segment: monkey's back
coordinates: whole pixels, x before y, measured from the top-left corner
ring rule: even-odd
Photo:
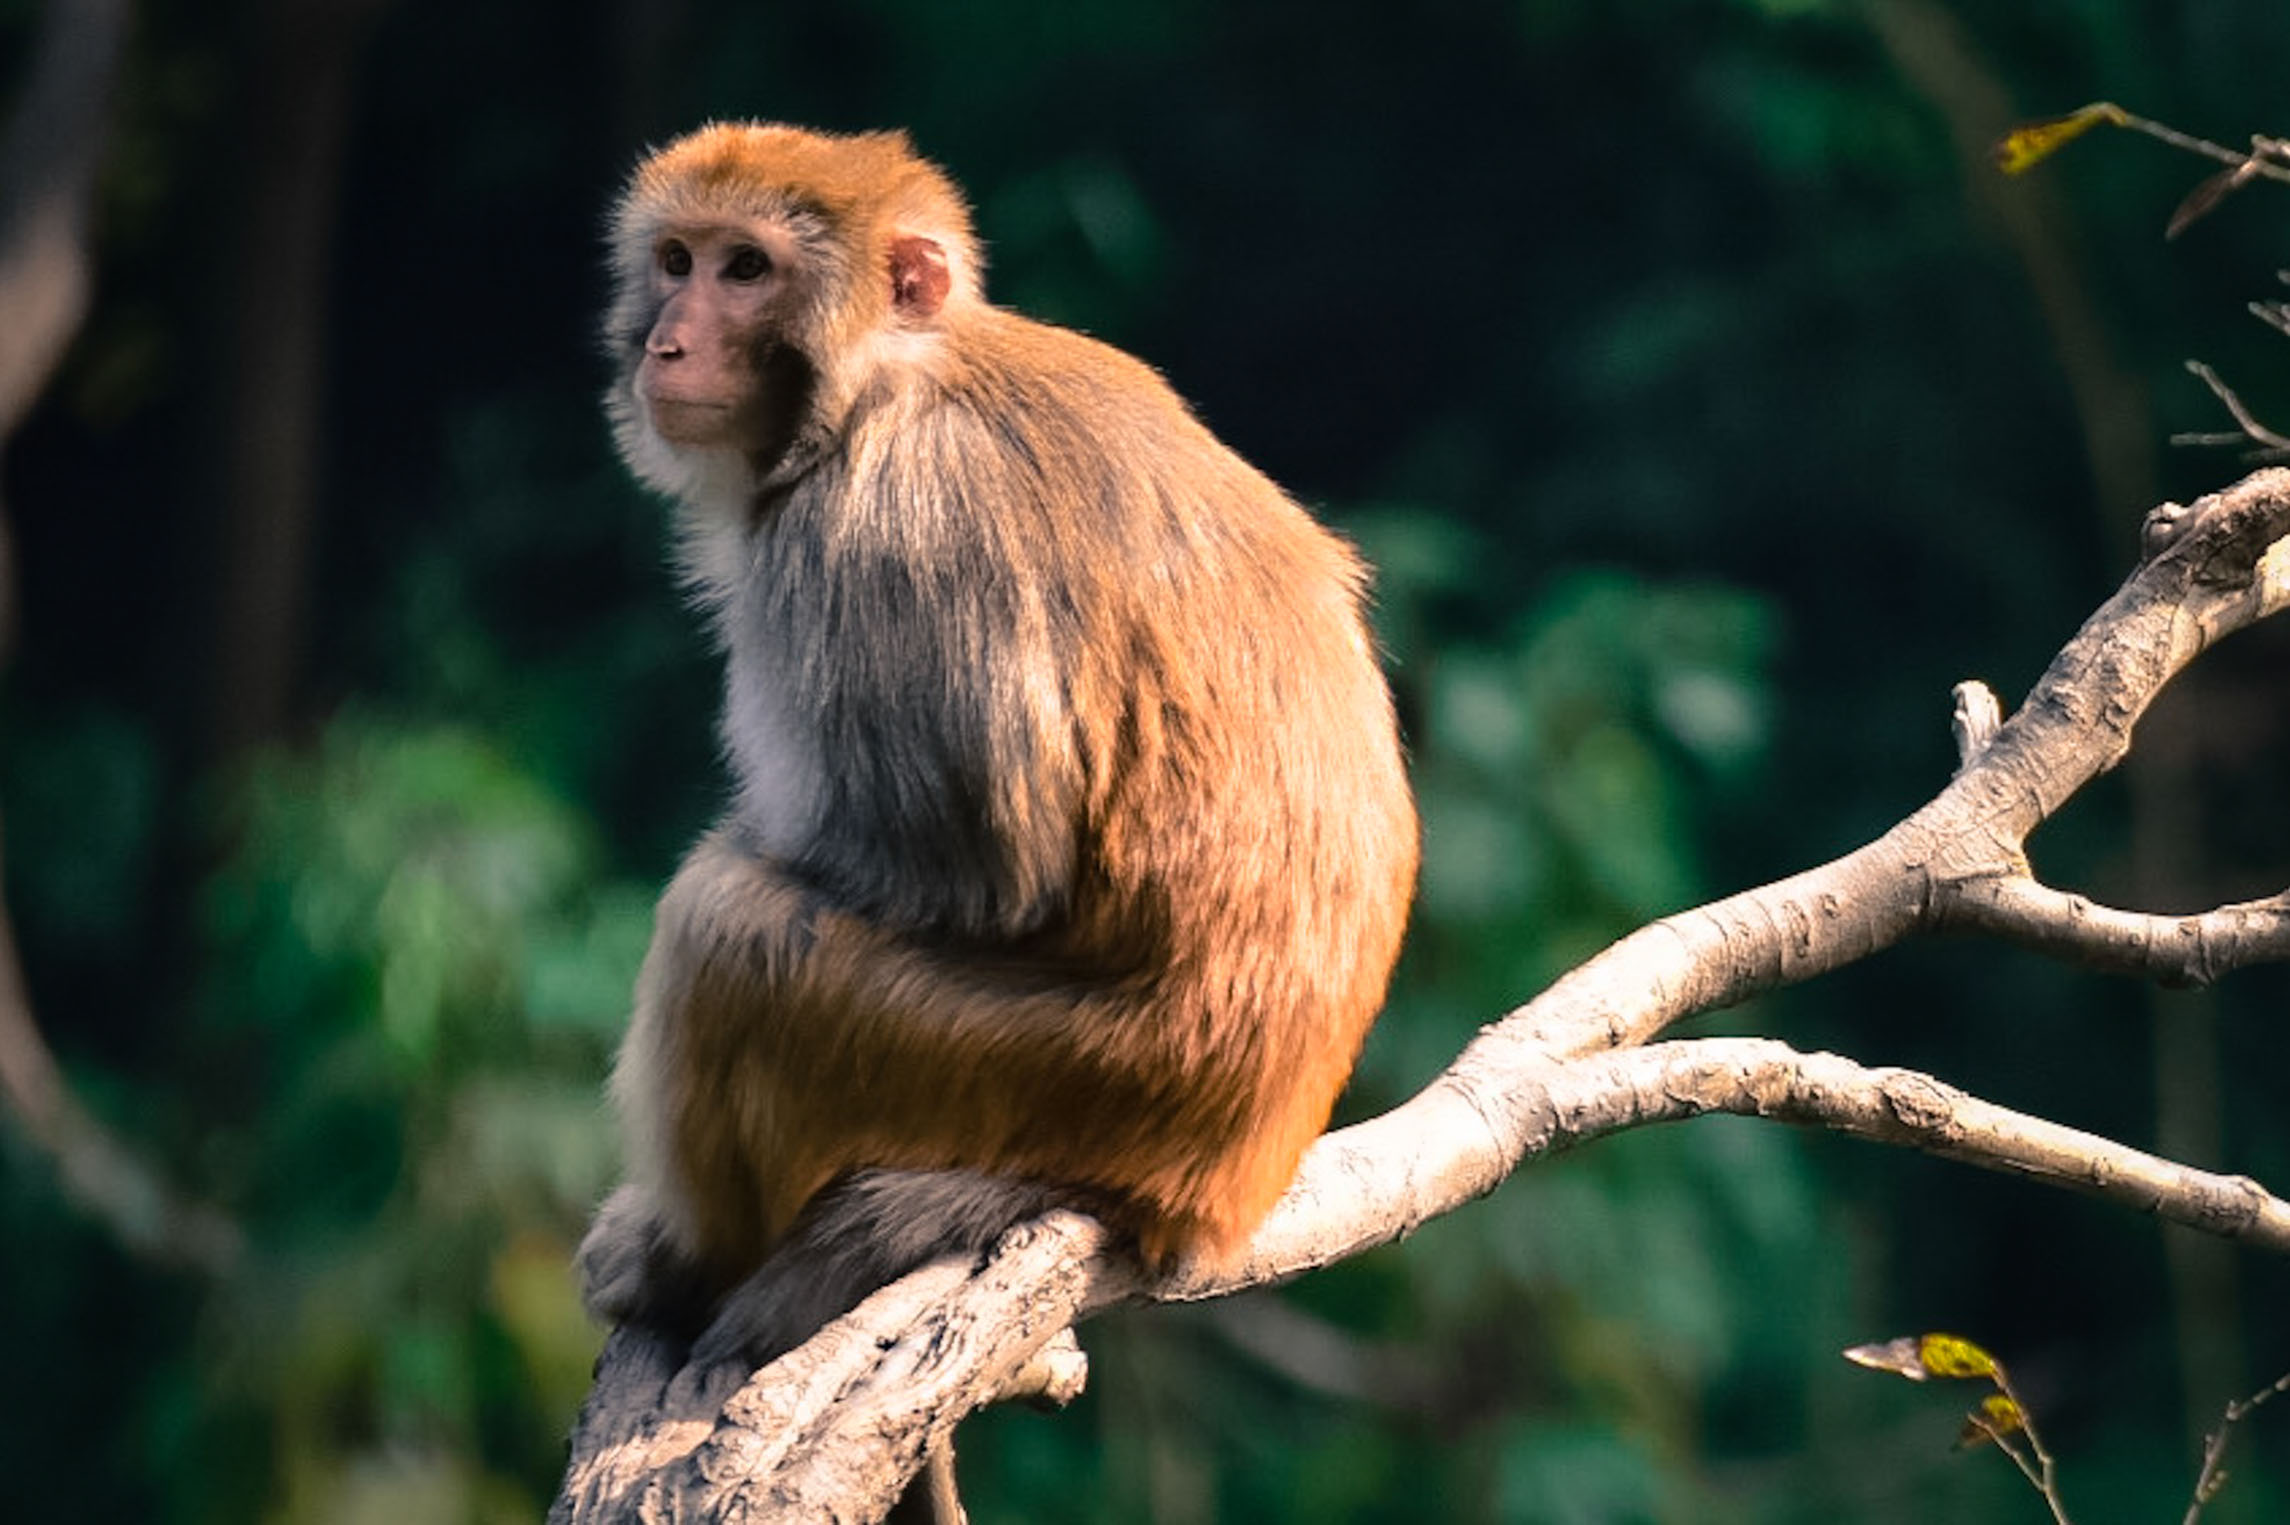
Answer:
[[[1366,572],[1351,550],[1212,436],[1148,367],[1095,341],[992,309],[969,309],[943,345],[862,400],[845,450],[760,516],[743,581],[727,593],[727,742],[746,762],[791,782],[743,805],[750,830],[891,958],[913,955],[985,1003],[948,1017],[984,1047],[973,1070],[910,1085],[870,1059],[868,1045],[777,1011],[745,1035],[783,1084],[761,1160],[804,1152],[788,1173],[802,1192],[854,1165],[966,1166],[1100,1186],[1119,1194],[1149,1254],[1232,1251],[1282,1189],[1326,1117],[1384,994],[1416,875],[1417,831],[1388,696],[1362,610]],[[834,1023],[889,1026],[898,1016],[845,1003]],[[836,1098],[815,1117],[804,1096]]]

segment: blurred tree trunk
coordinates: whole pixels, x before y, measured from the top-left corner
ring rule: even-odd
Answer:
[[[107,116],[130,21],[129,0],[51,0],[38,52],[0,140],[0,451],[49,384],[86,312],[91,292],[90,226]],[[6,900],[0,895],[0,1108],[54,1161],[64,1190],[139,1254],[220,1274],[236,1258],[240,1242],[236,1228],[210,1208],[179,1198],[166,1182],[79,1102],[36,1024]],[[11,653],[17,588],[7,519],[0,513],[0,664]]]
[[[263,0],[254,8],[248,95],[238,137],[245,159],[238,213],[225,243],[219,451],[222,512],[219,540],[217,639],[207,733],[208,762],[223,762],[282,734],[290,722],[305,642],[309,575],[322,458],[330,259],[344,145],[360,52],[387,0]]]
[[[128,0],[51,0],[37,57],[0,142],[0,449],[5,446],[47,384],[86,312],[91,284],[87,251],[94,187],[112,81],[129,27]],[[0,661],[14,643],[14,546],[4,514],[0,514]]]

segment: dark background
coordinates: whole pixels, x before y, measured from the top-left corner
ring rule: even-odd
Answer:
[[[1426,809],[1427,875],[1401,981],[1344,1113],[1390,1105],[1557,971],[1643,920],[1857,846],[1946,779],[1949,685],[1979,675],[2012,701],[2128,567],[2140,512],[2239,475],[2236,453],[2166,443],[2225,421],[2181,361],[2216,364],[2261,413],[2290,424],[2284,344],[2243,310],[2276,294],[2288,199],[2262,184],[2169,244],[2162,225],[2208,162],[2105,131],[2021,180],[1995,174],[1985,148],[2005,126],[2105,97],[2230,144],[2279,128],[2290,13],[2271,0],[2101,5],[1793,0],[852,4],[148,0],[113,102],[91,320],[5,463],[22,605],[0,739],[8,881],[41,1021],[81,1095],[169,1181],[228,1212],[249,1246],[220,1276],[167,1269],[72,1205],[47,1155],[0,1128],[0,1304],[9,1309],[0,1445],[10,1520],[341,1521],[536,1519],[594,1351],[564,1260],[615,1162],[598,1094],[658,885],[716,802],[712,662],[662,563],[661,509],[624,481],[598,418],[602,210],[643,146],[716,114],[907,129],[974,197],[996,299],[1100,335],[1155,363],[1225,438],[1360,541],[1383,568],[1380,612]],[[2011,1362],[2060,1456],[2078,1520],[2178,1520],[2204,1426],[2290,1362],[2285,1268],[2066,1194],[1781,1127],[1720,1120],[1628,1136],[1546,1163],[1414,1239],[1274,1295],[1093,1325],[1094,1392],[1064,1416],[990,1415],[966,1428],[965,1470],[980,1520],[2021,1521],[2042,1508],[2000,1458],[1948,1449],[1972,1390],[1924,1390],[1844,1366],[1841,1346],[1936,1327],[1973,1335]],[[1924,1068],[1991,1098],[2180,1156],[2290,1184],[2281,972],[2169,999],[1988,945],[1917,946],[1700,1024]],[[2186,908],[2278,890],[2290,865],[2284,631],[2258,631],[2207,657],[2141,731],[2141,755],[2037,839],[2046,876],[2118,903]],[[2219,1523],[2290,1512],[2290,1415],[2264,1410],[2240,1437]],[[0,0],[0,90],[21,85],[39,10]]]

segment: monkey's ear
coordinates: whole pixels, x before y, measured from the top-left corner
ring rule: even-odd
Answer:
[[[894,309],[909,319],[925,320],[937,316],[952,286],[951,272],[944,248],[938,241],[921,235],[908,234],[893,240],[888,263]]]

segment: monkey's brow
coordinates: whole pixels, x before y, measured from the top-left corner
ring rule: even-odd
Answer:
[[[834,250],[838,246],[837,221],[825,207],[804,200],[780,200],[735,210],[732,216],[700,217],[687,220],[667,219],[654,226],[652,240],[655,247],[677,239],[709,238],[736,241],[752,238],[756,223],[769,223],[793,239],[806,254],[814,257]]]

